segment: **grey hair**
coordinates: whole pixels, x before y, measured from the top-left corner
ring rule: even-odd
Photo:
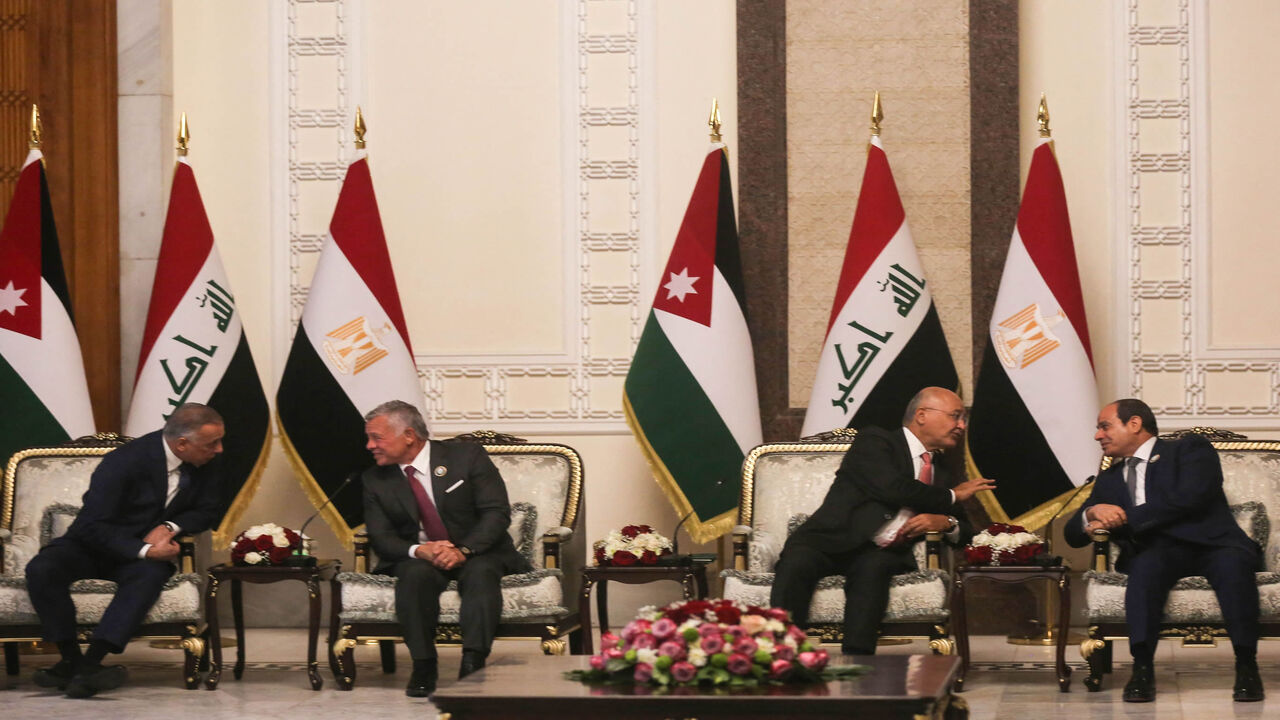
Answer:
[[[390,400],[380,404],[364,415],[364,419],[367,423],[377,417],[385,416],[400,428],[410,428],[415,432],[419,439],[425,440],[429,438],[428,428],[422,415],[417,407],[407,402],[400,400]]]
[[[163,429],[163,437],[172,440],[191,436],[204,426],[211,424],[224,425],[223,417],[214,409],[206,405],[195,403],[187,403],[178,407],[167,419]]]
[[[925,401],[936,393],[939,388],[933,387],[926,387],[917,392],[909,402],[903,416],[902,426],[909,426],[913,420],[917,412]]]

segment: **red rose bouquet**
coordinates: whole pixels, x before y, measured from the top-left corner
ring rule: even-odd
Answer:
[[[286,558],[302,547],[307,538],[291,529],[268,523],[250,527],[237,536],[231,547],[232,563],[238,565],[277,565],[283,563]]]
[[[972,565],[1029,565],[1034,557],[1044,552],[1045,547],[1041,537],[1027,531],[1022,526],[999,523],[994,523],[978,534],[964,550],[967,562]]]
[[[604,539],[593,543],[595,563],[599,565],[629,566],[634,565],[655,565],[659,558],[671,554],[673,550],[672,544],[668,539],[657,533],[648,525],[628,525],[619,530],[613,530]]]
[[[590,669],[567,672],[566,678],[585,682],[632,683],[665,687],[707,685],[732,687],[819,681],[867,673],[869,666],[828,667],[829,653],[814,646],[800,628],[790,622],[786,610],[741,605],[729,600],[693,600],[675,603],[664,608],[643,608],[636,619],[626,625],[619,636],[609,632],[601,635],[602,652],[589,658]]]

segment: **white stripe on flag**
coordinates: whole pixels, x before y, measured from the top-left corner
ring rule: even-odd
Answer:
[[[801,435],[809,435],[845,427],[920,326],[932,303],[927,282],[905,317],[900,315],[890,275],[906,280],[909,288],[918,288],[905,274],[892,268],[895,264],[918,280],[924,280],[924,272],[908,227],[904,221],[856,285],[838,314],[824,343]],[[840,386],[847,386],[852,378],[846,378],[846,370],[853,371],[861,349],[875,354],[847,397]],[[847,411],[834,403],[835,399],[845,400]],[[893,333],[887,340],[881,340],[871,334],[881,337]],[[855,322],[866,331],[850,326]]]
[[[178,405],[188,402],[206,404],[228,368],[242,338],[242,325],[239,311],[226,293],[230,287],[216,247],[210,251],[205,261],[158,335],[136,383],[124,434],[135,437],[162,428],[165,419]],[[219,329],[216,314],[224,316],[227,302],[232,310],[224,330]]]
[[[0,328],[0,354],[14,369],[71,438],[92,434],[95,430],[82,356],[75,329],[58,296],[42,277],[41,284],[42,319],[41,340]]]
[[[999,352],[997,346],[1008,343],[1016,331],[1010,328],[1000,328],[1000,324],[1035,304],[1052,337],[1041,349],[1056,340],[1059,344],[1023,367],[1021,362],[1005,363],[1005,370],[1013,386],[1071,482],[1077,486],[1097,469],[1098,447],[1092,439],[1098,409],[1096,384],[1092,368],[1076,330],[1065,314],[1030,257],[1019,233],[1015,227],[993,312],[989,334],[993,344],[989,352]]]
[[[328,235],[315,271],[301,324],[317,354],[361,415],[387,400],[398,399],[414,404],[426,415],[426,408],[414,361],[398,331],[381,305],[332,238]]]
[[[762,442],[758,397],[751,341],[745,318],[730,287],[717,267],[714,273],[713,296],[710,327],[655,308],[654,314],[664,334],[718,412],[744,454]]]

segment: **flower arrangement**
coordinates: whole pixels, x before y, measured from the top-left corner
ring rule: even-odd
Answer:
[[[813,646],[803,631],[789,621],[787,610],[741,605],[729,600],[692,600],[674,603],[663,608],[644,607],[637,618],[626,625],[619,636],[607,631],[601,635],[602,652],[589,658],[590,669],[569,671],[566,678],[580,681],[667,686],[753,686],[794,682],[813,682],[860,674],[871,669],[867,666],[828,667],[829,653]]]
[[[975,536],[964,551],[967,562],[974,565],[1020,565],[1029,564],[1034,557],[1044,552],[1045,547],[1041,538],[1036,534],[1027,532],[1022,526],[999,523],[994,523]]]
[[[235,565],[278,565],[300,548],[309,538],[291,529],[270,523],[250,527],[237,536],[231,547],[231,558]]]
[[[619,530],[612,530],[604,539],[593,543],[595,563],[599,565],[608,565],[629,566],[638,564],[655,565],[662,556],[670,555],[673,551],[672,543],[665,537],[657,533],[648,525],[628,525]]]

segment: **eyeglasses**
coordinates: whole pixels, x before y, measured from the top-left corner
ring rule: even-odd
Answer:
[[[967,423],[969,415],[968,410],[959,410],[952,412],[948,412],[940,409],[928,407],[921,407],[920,410],[923,410],[939,412],[948,415],[955,423],[965,422]]]

